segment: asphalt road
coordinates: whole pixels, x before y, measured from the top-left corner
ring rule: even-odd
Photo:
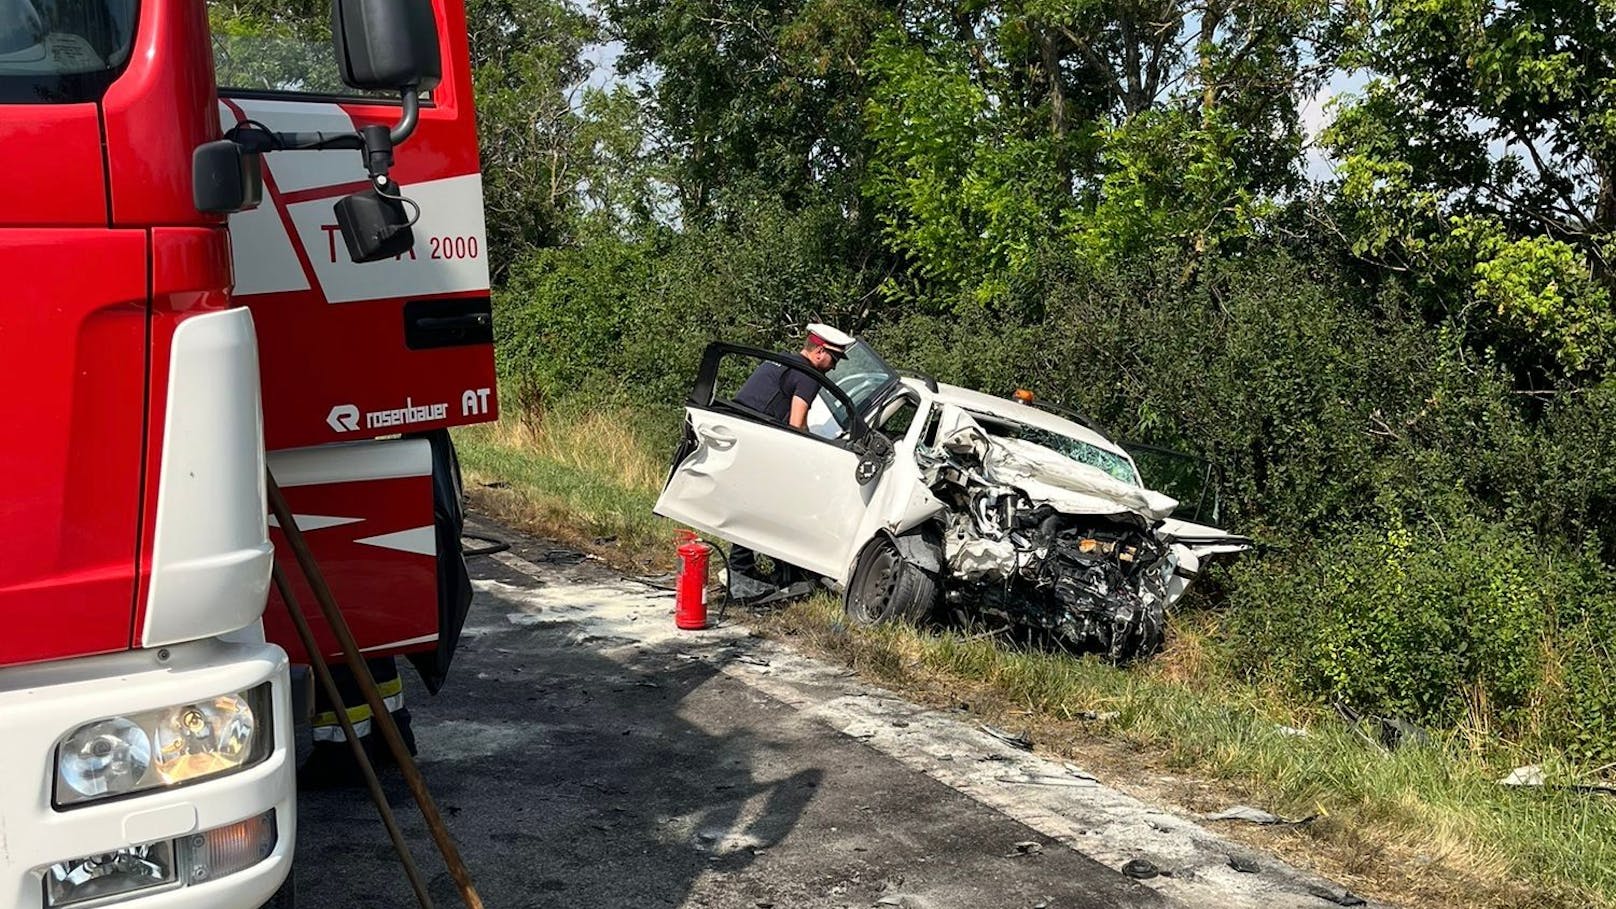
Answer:
[[[1187,821],[1137,803],[1085,776],[996,742],[965,719],[922,709],[735,627],[685,634],[672,629],[672,597],[537,540],[517,538],[511,553],[472,562],[478,593],[449,684],[432,698],[405,671],[423,771],[489,907],[926,907],[991,907],[1331,906],[1305,889],[1327,885],[1264,859],[1260,874],[1241,874],[1227,866],[1231,846]],[[301,907],[409,907],[415,901],[362,789],[302,793],[296,870]],[[460,904],[396,770],[383,778],[440,908]],[[1147,857],[1174,875],[1141,883],[1116,871],[1127,857]],[[511,540],[513,532],[484,525],[481,530]]]

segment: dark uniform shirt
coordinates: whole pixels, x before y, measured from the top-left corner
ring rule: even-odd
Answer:
[[[811,404],[820,389],[811,374],[813,365],[798,352],[786,355],[795,362],[800,362],[802,369],[792,369],[771,361],[761,363],[733,399],[738,403],[769,416],[783,423],[789,423],[792,398],[800,397]]]

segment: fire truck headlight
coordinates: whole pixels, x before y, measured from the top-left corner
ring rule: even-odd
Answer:
[[[210,701],[172,708],[162,713],[155,727],[156,755],[155,767],[164,783],[171,784],[204,777],[239,767],[252,755],[255,742],[255,713],[244,697],[230,695],[216,698]]]
[[[254,765],[267,757],[272,750],[270,687],[267,683],[249,691],[233,693],[161,709],[96,721],[78,728],[58,742],[54,804],[60,808],[203,780]]]
[[[81,797],[90,798],[124,793],[134,789],[146,775],[151,763],[151,740],[147,733],[129,718],[118,717],[79,727],[58,749],[59,780]]]

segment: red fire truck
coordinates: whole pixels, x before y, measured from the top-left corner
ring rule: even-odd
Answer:
[[[212,16],[233,26],[213,33],[205,0],[0,0],[0,268],[12,283],[0,301],[0,476],[0,738],[0,907],[256,908],[272,898],[289,872],[295,829],[291,663],[304,659],[278,601],[266,601],[278,532],[266,522],[264,467],[268,461],[364,649],[374,655],[411,654],[431,684],[441,681],[468,598],[458,539],[458,488],[446,427],[492,419],[496,413],[482,201],[463,0],[338,0],[313,23],[287,23],[296,2],[255,28],[237,27],[240,3],[220,2]],[[306,588],[301,599],[317,630],[325,627]],[[307,39],[323,22],[333,34],[322,46]]]

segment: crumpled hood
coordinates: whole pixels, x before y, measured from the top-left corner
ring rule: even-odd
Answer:
[[[1043,446],[1021,439],[989,436],[974,420],[960,413],[957,425],[943,440],[943,448],[958,453],[973,452],[982,464],[985,476],[991,482],[1020,489],[1035,505],[1047,504],[1064,513],[1079,515],[1111,515],[1124,512],[1134,514],[1153,524],[1170,515],[1177,506],[1177,500],[1167,495],[1118,480],[1099,468],[1079,463]]]
[[[1034,504],[1048,504],[1060,511],[1071,514],[1113,514],[1125,510],[1153,522],[1165,518],[1177,507],[1177,500],[1164,494],[1120,481],[1098,468],[1078,463],[1052,450],[1028,441],[1010,438],[995,438],[987,451],[985,465],[988,476],[996,482],[1014,486],[1024,492]]]

